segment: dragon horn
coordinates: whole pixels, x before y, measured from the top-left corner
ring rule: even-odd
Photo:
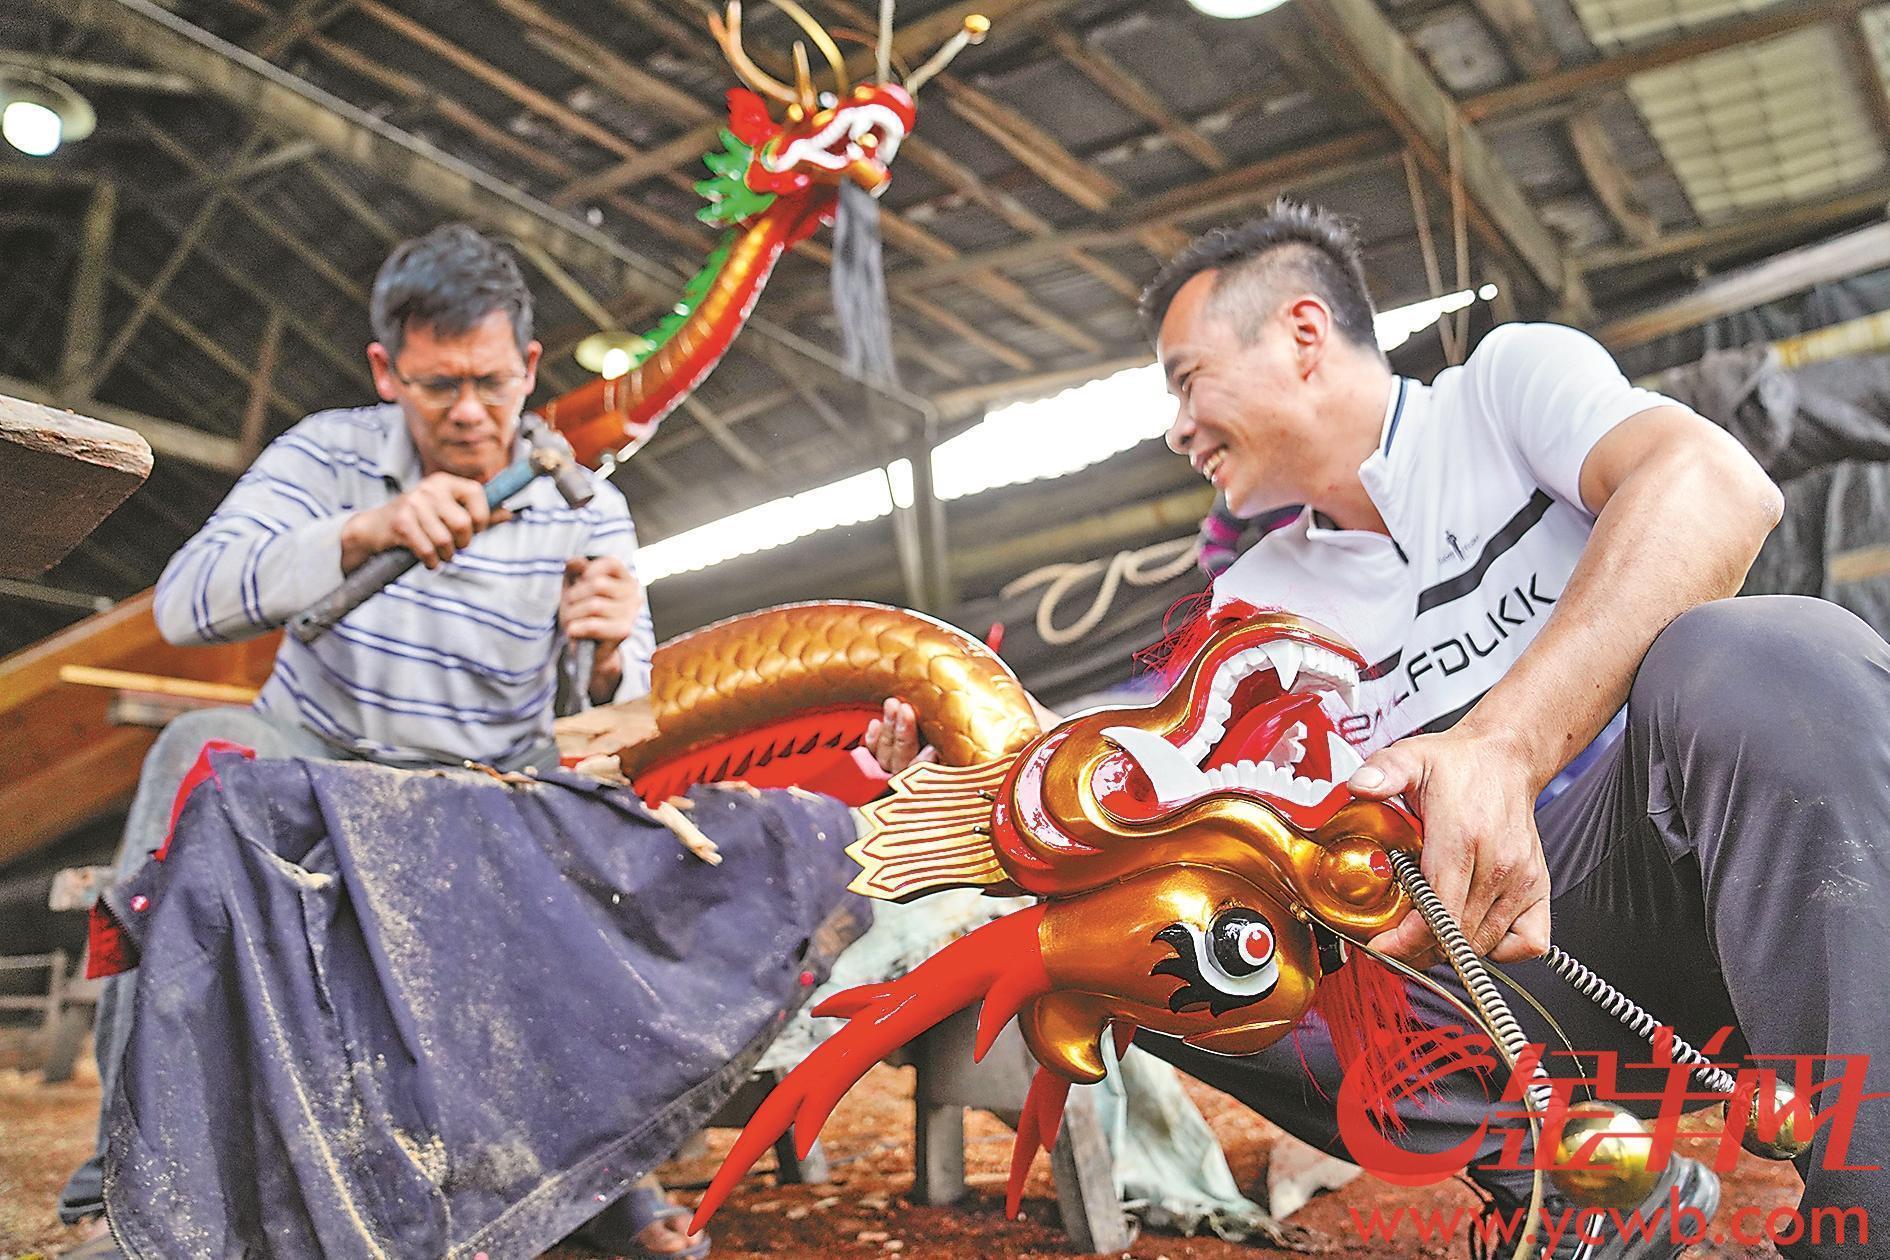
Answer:
[[[1049,991],[1038,938],[1044,908],[1034,906],[1006,915],[961,938],[893,984],[849,991],[823,1004],[820,1011],[851,1010],[850,1021],[787,1075],[762,1103],[736,1141],[701,1200],[689,1231],[700,1232],[754,1162],[792,1127],[798,1149],[805,1155],[837,1101],[887,1054],[1000,988],[1024,987],[1039,994]]]
[[[845,68],[844,58],[835,42],[823,27],[795,0],[769,0],[799,25],[828,61],[834,73],[837,92],[843,97],[850,90],[850,79]]]
[[[816,91],[813,85],[809,61],[804,43],[797,40],[793,46],[793,59],[795,71],[797,96],[803,115],[810,116],[819,110]]]
[[[764,95],[790,105],[798,103],[797,95],[791,88],[768,75],[748,57],[741,43],[741,0],[727,0],[725,21],[712,13],[709,18],[711,30],[733,69],[751,88]]]
[[[876,49],[877,82],[886,83],[891,77],[893,23],[895,0],[881,0],[879,8],[879,20]]]
[[[916,71],[907,77],[905,85],[909,93],[916,95],[923,84],[945,68],[967,45],[982,42],[990,28],[989,19],[976,13],[966,15],[960,31],[955,34],[927,61]]]

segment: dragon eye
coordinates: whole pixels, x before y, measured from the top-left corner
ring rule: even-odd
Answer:
[[[1229,977],[1242,978],[1260,971],[1273,961],[1276,947],[1274,932],[1265,918],[1249,910],[1231,910],[1217,917],[1210,930],[1210,946],[1214,961]]]

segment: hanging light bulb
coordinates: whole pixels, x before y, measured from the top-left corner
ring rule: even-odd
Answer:
[[[34,101],[11,101],[0,112],[0,135],[17,150],[30,156],[42,157],[50,155],[59,147],[63,132],[63,124],[57,112]]]
[[[1286,0],[1189,0],[1190,4],[1199,11],[1209,16],[1225,19],[1239,19],[1257,16],[1281,6]]]
[[[643,337],[618,329],[605,329],[584,338],[573,350],[574,357],[582,367],[607,379],[616,379],[628,373],[648,350],[650,343]]]
[[[33,157],[48,157],[63,144],[81,140],[93,131],[97,119],[89,103],[64,81],[25,67],[0,64],[0,137],[18,151]]]

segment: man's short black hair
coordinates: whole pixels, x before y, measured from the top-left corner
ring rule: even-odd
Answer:
[[[390,360],[399,358],[407,328],[430,328],[436,336],[451,338],[468,333],[495,310],[508,316],[522,357],[533,334],[533,302],[518,264],[510,250],[464,223],[449,223],[397,246],[380,268],[370,295],[370,322],[375,337],[387,350]]]
[[[1350,225],[1328,209],[1279,198],[1265,216],[1233,226],[1212,229],[1194,240],[1161,269],[1140,296],[1140,314],[1152,340],[1179,291],[1198,273],[1216,271],[1213,289],[1216,302],[1242,295],[1240,336],[1251,339],[1287,289],[1316,293],[1331,309],[1336,326],[1349,342],[1379,354],[1373,323],[1374,310],[1365,278],[1360,244]]]

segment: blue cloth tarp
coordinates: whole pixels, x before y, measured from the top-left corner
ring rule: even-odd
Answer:
[[[846,892],[852,820],[837,801],[796,793],[697,788],[691,817],[721,848],[720,867],[693,857],[624,790],[555,771],[539,783],[504,783],[476,773],[402,771],[359,765],[215,757],[215,777],[188,800],[170,853],[110,897],[141,949],[133,1035],[118,1096],[109,1100],[106,1199],[114,1232],[133,1257],[531,1257],[582,1223],[691,1134],[739,1084],[782,1022],[871,916],[864,903]]]

